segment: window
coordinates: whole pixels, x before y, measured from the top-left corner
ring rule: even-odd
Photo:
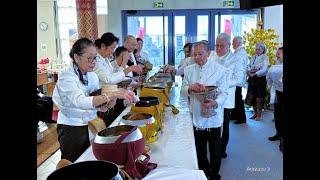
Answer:
[[[57,0],[57,10],[58,22],[55,24],[58,24],[59,38],[59,43],[58,48],[59,46],[60,57],[62,61],[66,64],[70,64],[70,60],[69,53],[71,48],[73,44],[78,38],[78,33],[77,16],[76,5],[75,0]],[[97,10],[97,14],[107,14],[107,0],[97,0],[96,2]]]

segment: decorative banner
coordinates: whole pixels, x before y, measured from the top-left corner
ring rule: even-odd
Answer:
[[[85,37],[89,39],[94,40],[98,38],[97,18],[96,7],[96,0],[76,0],[77,17],[78,21],[77,20],[78,26],[79,38]]]
[[[226,19],[225,20],[225,33],[229,34],[230,36],[231,34],[231,27],[232,29],[231,24],[230,20]]]

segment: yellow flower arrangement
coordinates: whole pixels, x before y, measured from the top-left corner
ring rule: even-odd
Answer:
[[[275,34],[275,30],[273,29],[265,29],[267,30],[261,29],[251,29],[251,33],[245,32],[244,33],[244,40],[245,48],[247,52],[249,57],[252,57],[255,53],[255,45],[260,42],[264,42],[267,48],[267,54],[269,58],[269,61],[270,65],[276,64],[275,63],[276,58],[275,53],[279,45],[280,44],[276,42],[276,39],[279,38],[279,35]]]

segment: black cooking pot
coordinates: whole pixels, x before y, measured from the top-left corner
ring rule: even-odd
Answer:
[[[105,161],[85,161],[81,162],[75,163],[72,164],[56,170],[47,177],[47,180],[61,180],[65,179],[72,180],[121,180],[125,179],[120,176],[119,169],[117,165],[111,162]]]
[[[143,97],[139,97],[139,101],[135,104],[135,106],[140,107],[146,107],[158,105],[160,102],[159,103],[159,98],[154,96],[141,96]]]

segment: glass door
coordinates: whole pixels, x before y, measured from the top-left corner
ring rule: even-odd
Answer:
[[[174,61],[176,66],[178,66],[180,64],[181,60],[185,58],[183,48],[186,43],[187,39],[186,28],[186,16],[184,15],[175,15],[174,18],[174,31],[173,29],[174,35],[174,45],[173,43],[174,51]]]
[[[151,62],[156,66],[161,66],[164,64],[169,64],[177,66],[180,64],[181,60],[185,58],[183,47],[187,43],[192,43],[203,40],[207,40],[212,50],[214,48],[215,40],[218,34],[222,32],[225,32],[231,35],[231,39],[235,36],[243,36],[244,31],[249,32],[253,29],[257,29],[257,20],[258,10],[164,10],[160,11],[152,10],[142,10],[140,11],[123,11],[123,38],[128,34],[144,39],[144,44],[143,51],[147,52]]]
[[[210,24],[209,17],[209,12],[189,10],[183,13],[181,12],[175,12],[173,13],[174,19],[173,29],[174,35],[174,42],[173,46],[174,50],[174,65],[177,66],[180,64],[181,60],[185,58],[185,56],[183,50],[183,46],[187,43],[193,43],[198,41],[205,40],[209,41]]]
[[[143,39],[143,51],[148,53],[149,59],[151,63],[155,66],[161,66],[168,62],[168,16],[127,16],[127,34]]]
[[[244,34],[244,32],[251,32],[251,29],[256,29],[257,27],[257,15],[255,14],[222,14],[221,17],[221,22],[219,27],[221,33],[224,32],[230,35],[232,40],[235,36],[243,36]]]

